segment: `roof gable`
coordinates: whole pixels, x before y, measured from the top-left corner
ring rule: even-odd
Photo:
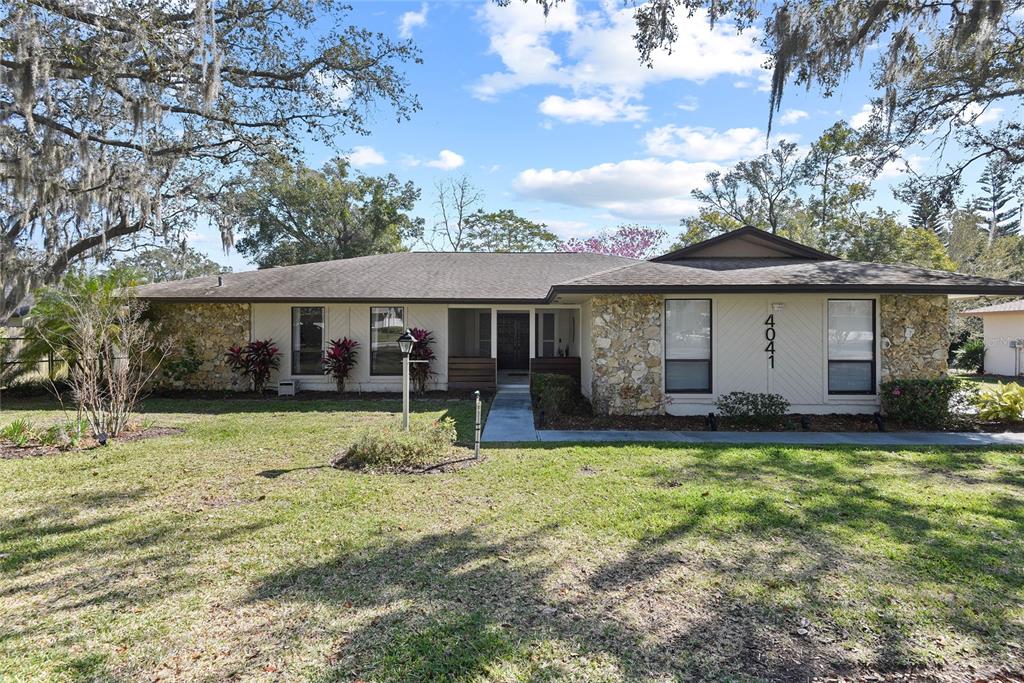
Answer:
[[[780,237],[751,226],[743,227],[651,259],[651,261],[666,262],[710,258],[774,258],[820,260],[837,260],[836,256],[816,250],[788,239]]]

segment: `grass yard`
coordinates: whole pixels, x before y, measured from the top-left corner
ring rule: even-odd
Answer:
[[[618,446],[487,450],[480,466],[429,475],[368,475],[325,467],[352,437],[354,427],[387,419],[398,403],[152,400],[145,416],[159,426],[183,426],[185,433],[76,453],[0,462],[0,681],[281,680],[327,681],[806,680],[815,676],[913,672],[959,680],[1002,667],[1024,670],[1024,468],[1017,452]],[[415,410],[455,416],[468,437],[472,408],[468,402],[421,402]],[[45,404],[5,404],[0,423],[22,415],[40,421],[57,417]]]

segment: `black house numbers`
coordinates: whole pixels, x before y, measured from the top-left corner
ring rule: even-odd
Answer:
[[[776,333],[775,329],[774,312],[765,319],[765,338],[767,342],[765,347],[765,351],[768,355],[769,367],[774,370],[775,350],[775,341]]]

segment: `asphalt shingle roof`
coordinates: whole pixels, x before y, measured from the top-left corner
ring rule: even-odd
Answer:
[[[141,298],[172,300],[264,301],[314,300],[421,301],[466,301],[523,302],[544,301],[553,283],[570,280],[627,264],[642,263],[631,259],[597,254],[565,253],[474,253],[402,252],[265,269],[223,275],[223,284],[218,287],[218,276],[210,276],[144,285],[136,290]]]
[[[431,301],[545,303],[557,294],[627,291],[674,292],[697,291],[795,291],[1023,295],[1024,284],[902,265],[796,258],[691,258],[670,262],[639,261],[620,257],[581,253],[534,253],[524,254],[407,252],[225,274],[219,287],[217,275],[141,286],[136,291],[142,298],[184,301]]]
[[[1024,300],[1017,300],[964,311],[960,315],[972,315],[992,313],[1011,312],[1024,312]]]
[[[882,264],[837,260],[818,260],[775,258],[695,258],[667,263],[641,262],[601,273],[584,276],[553,286],[558,293],[635,290],[664,291],[710,290],[723,291],[834,291],[1024,294],[1024,283],[1006,281],[898,264]]]

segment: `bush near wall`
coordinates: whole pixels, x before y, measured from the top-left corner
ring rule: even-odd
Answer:
[[[947,424],[951,414],[951,401],[961,387],[961,382],[953,378],[939,378],[937,379],[903,379],[884,382],[881,386],[881,401],[883,414],[888,418],[904,424],[925,428],[937,428]]]
[[[716,401],[716,406],[722,415],[735,425],[747,427],[771,428],[780,424],[790,408],[790,404],[782,395],[771,393],[753,393],[737,391],[722,395]]]
[[[551,418],[561,415],[573,415],[584,414],[590,411],[590,405],[580,392],[576,379],[568,375],[549,373],[531,374],[530,392],[533,404],[538,410],[543,410],[547,418]]]

